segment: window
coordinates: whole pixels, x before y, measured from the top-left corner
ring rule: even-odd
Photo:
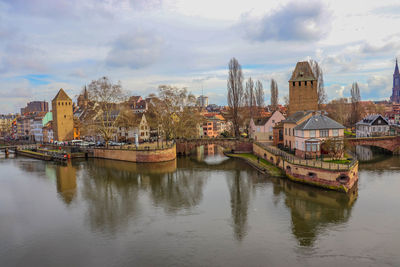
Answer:
[[[295,144],[296,145],[296,149],[299,149],[298,142],[297,140]]]
[[[285,128],[285,135],[287,135],[287,128]]]
[[[305,83],[305,86],[307,86],[307,81],[303,82]]]
[[[313,81],[311,81],[311,85],[313,85]]]
[[[316,134],[315,130],[310,130],[309,133],[310,137],[315,137],[316,135]]]
[[[306,151],[311,151],[311,144],[310,143],[306,143]]]
[[[292,85],[295,86],[295,82],[292,82]]]
[[[337,129],[333,129],[333,136],[336,136],[334,137],[339,136],[339,130]]]
[[[320,137],[328,137],[329,135],[329,130],[321,130],[319,131]]]

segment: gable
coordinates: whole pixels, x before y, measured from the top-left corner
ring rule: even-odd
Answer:
[[[388,125],[388,122],[383,117],[379,115],[372,123],[372,125]]]

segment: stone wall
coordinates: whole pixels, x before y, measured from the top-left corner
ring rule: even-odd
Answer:
[[[124,149],[120,149],[94,148],[94,158],[100,158],[117,160],[133,162],[141,162],[146,163],[163,162],[173,160],[176,158],[176,145],[170,148],[150,150],[140,150]]]
[[[361,145],[370,146],[380,147],[388,150],[393,152],[395,154],[400,154],[400,136],[394,137],[396,136],[391,136],[389,137],[377,137],[357,138],[351,138],[347,139],[349,144],[353,146]]]
[[[253,143],[248,140],[226,139],[210,138],[212,139],[203,138],[205,139],[178,140],[176,142],[177,147],[176,151],[178,154],[185,155],[190,155],[191,151],[192,151],[197,147],[204,145],[208,145],[212,144],[217,145],[229,150],[233,150],[236,152],[243,152],[251,153],[253,148]]]
[[[273,154],[262,147],[254,143],[253,148],[253,153],[258,156],[263,158],[282,169],[291,180],[312,184],[314,185],[347,192],[349,190],[355,185],[358,180],[358,163],[353,166],[350,170],[331,170],[322,168],[312,167],[295,164],[290,163],[282,159],[282,157]],[[347,177],[346,180],[342,181],[339,179],[342,177]]]

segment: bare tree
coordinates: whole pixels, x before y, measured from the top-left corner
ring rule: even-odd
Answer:
[[[270,87],[271,93],[271,105],[273,110],[276,110],[278,106],[278,87],[276,81],[273,79],[271,79],[271,89]]]
[[[251,77],[247,80],[246,84],[245,95],[244,95],[246,106],[247,107],[249,112],[248,113],[251,119],[253,117],[254,113],[254,108],[256,103],[254,89],[254,83]]]
[[[317,61],[313,60],[309,60],[309,63],[310,65],[314,75],[317,80],[317,87],[318,101],[318,105],[319,109],[321,109],[321,105],[326,103],[327,99],[327,95],[324,86],[324,81],[322,68],[319,65]]]
[[[87,110],[88,115],[85,122],[86,127],[91,127],[95,133],[100,135],[107,144],[116,133],[118,122],[118,118],[122,102],[125,101],[126,97],[119,82],[115,84],[107,77],[103,77],[96,80],[94,80],[89,84],[88,89],[89,100],[93,103],[88,111]]]
[[[158,95],[150,95],[149,106],[147,115],[150,126],[154,129],[160,128],[166,140],[177,138],[184,138],[197,137],[199,127],[202,122],[202,117],[197,107],[195,107],[196,99],[194,95],[188,92],[186,88],[179,88],[167,85],[160,85],[158,91]]]
[[[264,107],[264,91],[262,83],[258,80],[257,81],[255,85],[255,98],[257,107],[260,108]]]
[[[227,96],[228,100],[228,104],[231,115],[232,123],[234,131],[234,136],[238,137],[240,133],[239,130],[239,109],[243,103],[243,75],[241,67],[239,63],[236,58],[232,58],[229,63],[229,68],[227,84],[228,95]]]
[[[352,84],[351,93],[351,102],[352,106],[351,117],[351,125],[353,125],[360,120],[361,111],[360,110],[360,101],[361,99],[359,87],[357,82],[355,82]]]

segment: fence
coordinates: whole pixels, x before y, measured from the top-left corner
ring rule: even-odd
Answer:
[[[330,162],[325,162],[320,160],[316,160],[302,159],[289,154],[277,148],[270,146],[265,145],[260,143],[255,143],[259,146],[276,156],[280,157],[287,162],[291,163],[292,164],[305,166],[330,170],[335,170],[346,171],[352,168],[357,162],[357,161],[354,157],[351,162],[347,164],[341,164]]]

